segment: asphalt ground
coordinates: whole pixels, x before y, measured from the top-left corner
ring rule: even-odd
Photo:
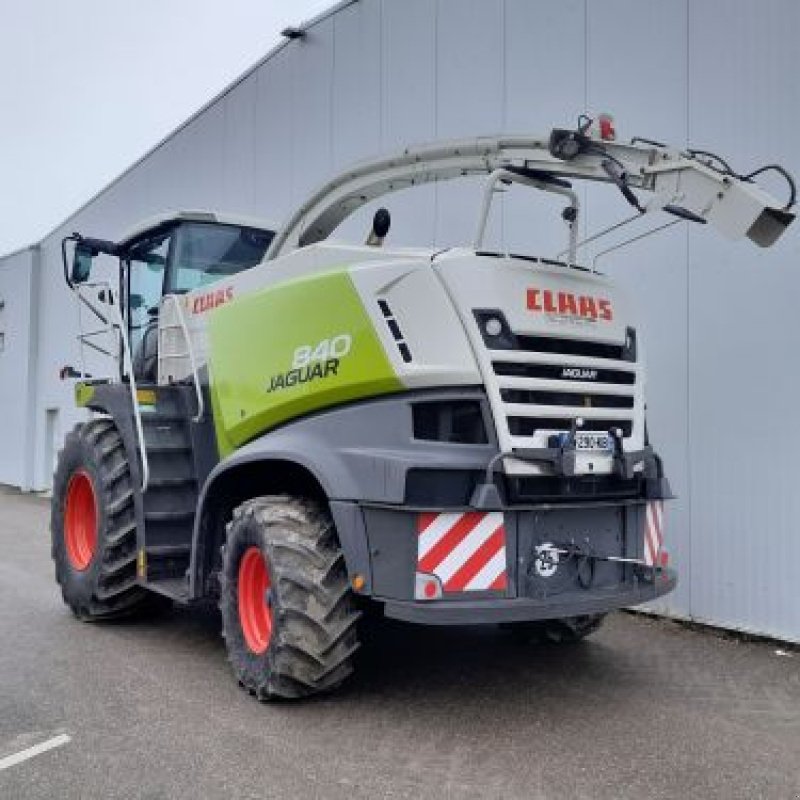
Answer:
[[[616,614],[596,636],[578,645],[519,645],[497,628],[434,629],[386,623],[363,651],[355,678],[335,695],[300,703],[260,704],[238,688],[228,666],[215,610],[178,610],[151,619],[91,625],[75,620],[62,603],[49,558],[48,501],[0,489],[0,799],[29,798],[551,798],[800,798],[800,651],[767,642],[748,642],[637,615]],[[6,767],[10,756],[58,736],[67,743]]]

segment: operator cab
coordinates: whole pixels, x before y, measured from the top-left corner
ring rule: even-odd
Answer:
[[[183,294],[255,266],[261,262],[275,231],[211,214],[185,214],[151,222],[144,230],[140,229],[122,241],[127,254],[121,258],[127,278],[127,298],[129,334],[135,377],[144,382],[156,382],[158,335],[158,315],[161,299],[165,294]]]
[[[138,382],[155,383],[157,378],[158,342],[158,320],[161,301],[165,295],[181,295],[248,269],[261,262],[275,234],[275,229],[252,220],[205,212],[177,212],[149,220],[130,232],[117,243],[82,238],[76,245],[76,265],[82,253],[85,263],[85,277],[78,278],[73,267],[72,281],[87,280],[92,268],[91,261],[99,254],[118,256],[120,304],[123,310],[133,361],[134,376]]]

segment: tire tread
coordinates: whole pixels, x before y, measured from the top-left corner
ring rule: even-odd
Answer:
[[[134,515],[134,488],[122,438],[113,421],[108,418],[98,418],[78,425],[67,435],[61,455],[70,448],[81,447],[81,439],[88,445],[102,485],[98,487],[100,495],[106,499],[107,528],[104,534],[104,551],[90,599],[78,602],[66,596],[63,570],[66,566],[56,561],[56,579],[61,586],[65,601],[79,619],[91,621],[129,615],[145,605],[149,599],[148,592],[137,584],[135,568],[136,556],[136,525]],[[56,560],[55,537],[64,523],[56,518],[64,501],[54,497],[51,525],[54,537],[53,556]]]
[[[274,588],[280,598],[275,613],[275,628],[270,648],[270,668],[256,679],[241,670],[240,635],[238,628],[231,630],[231,621],[237,619],[233,609],[225,607],[235,595],[230,576],[236,574],[235,565],[226,563],[220,576],[222,588],[220,606],[223,613],[223,632],[230,658],[241,684],[261,700],[298,698],[330,690],[342,683],[353,671],[353,656],[359,648],[356,625],[361,613],[354,608],[343,557],[328,510],[314,501],[288,496],[265,496],[248,500],[236,508],[228,528],[228,545],[222,553],[225,560],[235,550],[230,543],[240,529],[254,525],[267,534]]]

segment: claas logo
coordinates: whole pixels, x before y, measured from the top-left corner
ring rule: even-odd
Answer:
[[[234,295],[232,287],[223,288],[197,296],[193,299],[192,308],[192,313],[197,314],[206,312],[232,300]]]
[[[611,301],[605,298],[586,295],[577,295],[569,292],[561,291],[556,292],[548,289],[530,288],[527,292],[527,310],[585,320],[592,320],[613,321],[613,311]]]

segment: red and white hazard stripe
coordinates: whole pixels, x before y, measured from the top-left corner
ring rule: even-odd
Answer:
[[[445,512],[420,514],[418,518],[418,572],[435,575],[439,580],[444,592],[460,592],[493,590],[502,591],[507,587],[506,540],[503,514],[499,512]]]
[[[644,562],[649,566],[659,565],[664,542],[664,510],[663,501],[656,500],[647,502],[646,509],[646,517],[644,533]]]

